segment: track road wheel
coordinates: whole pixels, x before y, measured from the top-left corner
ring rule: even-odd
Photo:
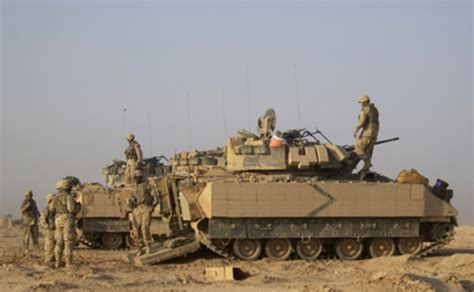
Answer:
[[[337,243],[336,250],[336,252],[340,259],[347,260],[353,260],[358,259],[361,255],[363,251],[363,246],[362,241],[357,240],[353,238],[345,238],[343,239],[339,239]]]
[[[133,249],[137,247],[137,246],[134,240],[130,234],[127,234],[125,238],[126,246],[131,249]]]
[[[102,243],[105,248],[111,250],[117,249],[121,247],[123,243],[123,237],[121,233],[104,233],[102,236]]]
[[[252,260],[256,260],[260,255],[262,251],[262,245],[260,240],[254,239],[237,239],[234,243],[233,249],[236,256],[243,260],[251,261]]]
[[[372,258],[383,256],[390,256],[394,254],[396,249],[395,244],[392,238],[375,238],[370,241],[369,246],[369,251]]]
[[[322,245],[320,240],[318,239],[313,238],[309,239],[302,239],[298,240],[296,247],[296,252],[298,256],[302,259],[309,260],[315,260],[318,258],[322,251]]]
[[[290,240],[286,239],[274,238],[276,239],[272,239],[268,240],[265,246],[265,252],[268,258],[276,260],[286,260],[291,254],[292,250],[292,246]]]
[[[400,238],[398,241],[398,250],[402,255],[405,254],[410,254],[414,255],[420,252],[423,246],[422,241],[420,237],[408,237],[404,238]]]

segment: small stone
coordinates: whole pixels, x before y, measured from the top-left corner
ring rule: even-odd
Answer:
[[[376,281],[380,280],[388,275],[387,274],[387,273],[382,271],[378,271],[380,272],[375,273],[371,278],[372,281]]]

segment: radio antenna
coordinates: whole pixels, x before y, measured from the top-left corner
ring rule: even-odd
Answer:
[[[190,112],[190,104],[189,91],[187,91],[186,94],[187,100],[186,98],[187,104],[187,113],[188,131],[188,150],[191,150],[191,129]]]
[[[122,140],[125,135],[126,119],[126,107],[123,108],[122,124],[122,131],[121,136],[122,136],[121,138]]]
[[[151,120],[150,107],[148,107],[148,120],[149,136],[150,152],[150,157],[152,157],[152,151],[153,147],[152,140],[152,127]]]
[[[222,106],[223,122],[225,138],[226,140],[228,136],[227,129],[226,115],[225,110],[225,93],[223,88],[222,91]]]
[[[301,128],[301,116],[299,99],[298,84],[296,66],[296,64],[293,64],[294,77],[295,89],[295,93],[297,109],[298,121],[298,127]]]
[[[247,64],[246,69],[246,80],[247,90],[248,108],[248,118],[249,126],[248,130],[251,131],[251,108],[250,91],[250,84],[249,69]]]

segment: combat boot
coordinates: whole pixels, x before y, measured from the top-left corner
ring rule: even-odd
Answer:
[[[72,259],[72,254],[67,254],[69,255],[65,255],[65,267],[69,269],[74,267]]]
[[[55,268],[57,269],[61,267],[61,259],[62,257],[57,255],[56,253],[55,257],[55,261],[54,259],[55,263]]]
[[[66,260],[65,264],[65,268],[68,269],[73,269],[75,267],[73,263],[71,262],[73,261],[70,261]]]
[[[145,254],[150,254],[151,252],[151,246],[147,245],[145,248]]]
[[[50,268],[54,268],[55,266],[54,267],[54,262],[50,260],[46,260],[44,263],[45,266]]]
[[[140,256],[144,254],[144,251],[142,247],[138,247],[137,250],[137,256]]]

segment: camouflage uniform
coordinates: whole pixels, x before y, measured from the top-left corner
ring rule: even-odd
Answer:
[[[66,178],[59,182],[57,187],[58,191],[54,199],[53,204],[52,211],[55,215],[55,219],[54,223],[55,227],[55,240],[56,242],[54,251],[55,257],[55,264],[57,268],[60,267],[63,254],[65,258],[66,267],[72,266],[72,261],[76,230],[75,229],[75,216],[77,212],[79,212],[80,205],[76,203],[73,197],[72,188],[73,186],[71,180]]]
[[[39,236],[38,219],[40,214],[35,201],[32,198],[33,194],[31,190],[25,193],[25,198],[20,207],[20,210],[22,214],[24,231],[23,242],[24,248],[27,249],[29,248],[30,238],[31,237],[34,247],[38,247],[38,234]]]
[[[55,238],[55,225],[54,221],[55,219],[55,215],[53,211],[54,205],[54,199],[55,195],[51,194],[47,194],[46,201],[47,205],[43,212],[42,217],[41,224],[43,231],[44,237],[44,241],[45,265],[52,266],[54,260]]]
[[[371,160],[373,152],[374,145],[377,140],[379,129],[379,113],[377,109],[373,103],[370,103],[370,100],[368,96],[361,96],[358,102],[362,104],[362,108],[359,115],[358,119],[357,124],[354,130],[354,137],[356,138],[355,147],[355,151],[358,156],[364,161],[364,166],[361,171],[363,175],[369,170],[372,165]],[[357,134],[360,129],[361,131],[357,138]]]
[[[141,162],[142,158],[142,152],[141,147],[139,143],[135,141],[135,136],[132,134],[128,134],[127,139],[129,143],[129,147],[125,150],[126,164],[126,168],[124,177],[125,179],[125,183],[130,185],[133,181],[133,176],[134,172],[138,169],[138,164]]]
[[[154,199],[151,193],[150,189],[146,183],[142,181],[143,179],[141,171],[135,171],[135,178],[136,182],[134,186],[134,190],[128,202],[128,211],[132,211],[132,233],[131,235],[140,251],[144,245],[148,254],[150,251],[152,242],[150,229],[151,219],[151,214],[153,210],[153,205]]]

